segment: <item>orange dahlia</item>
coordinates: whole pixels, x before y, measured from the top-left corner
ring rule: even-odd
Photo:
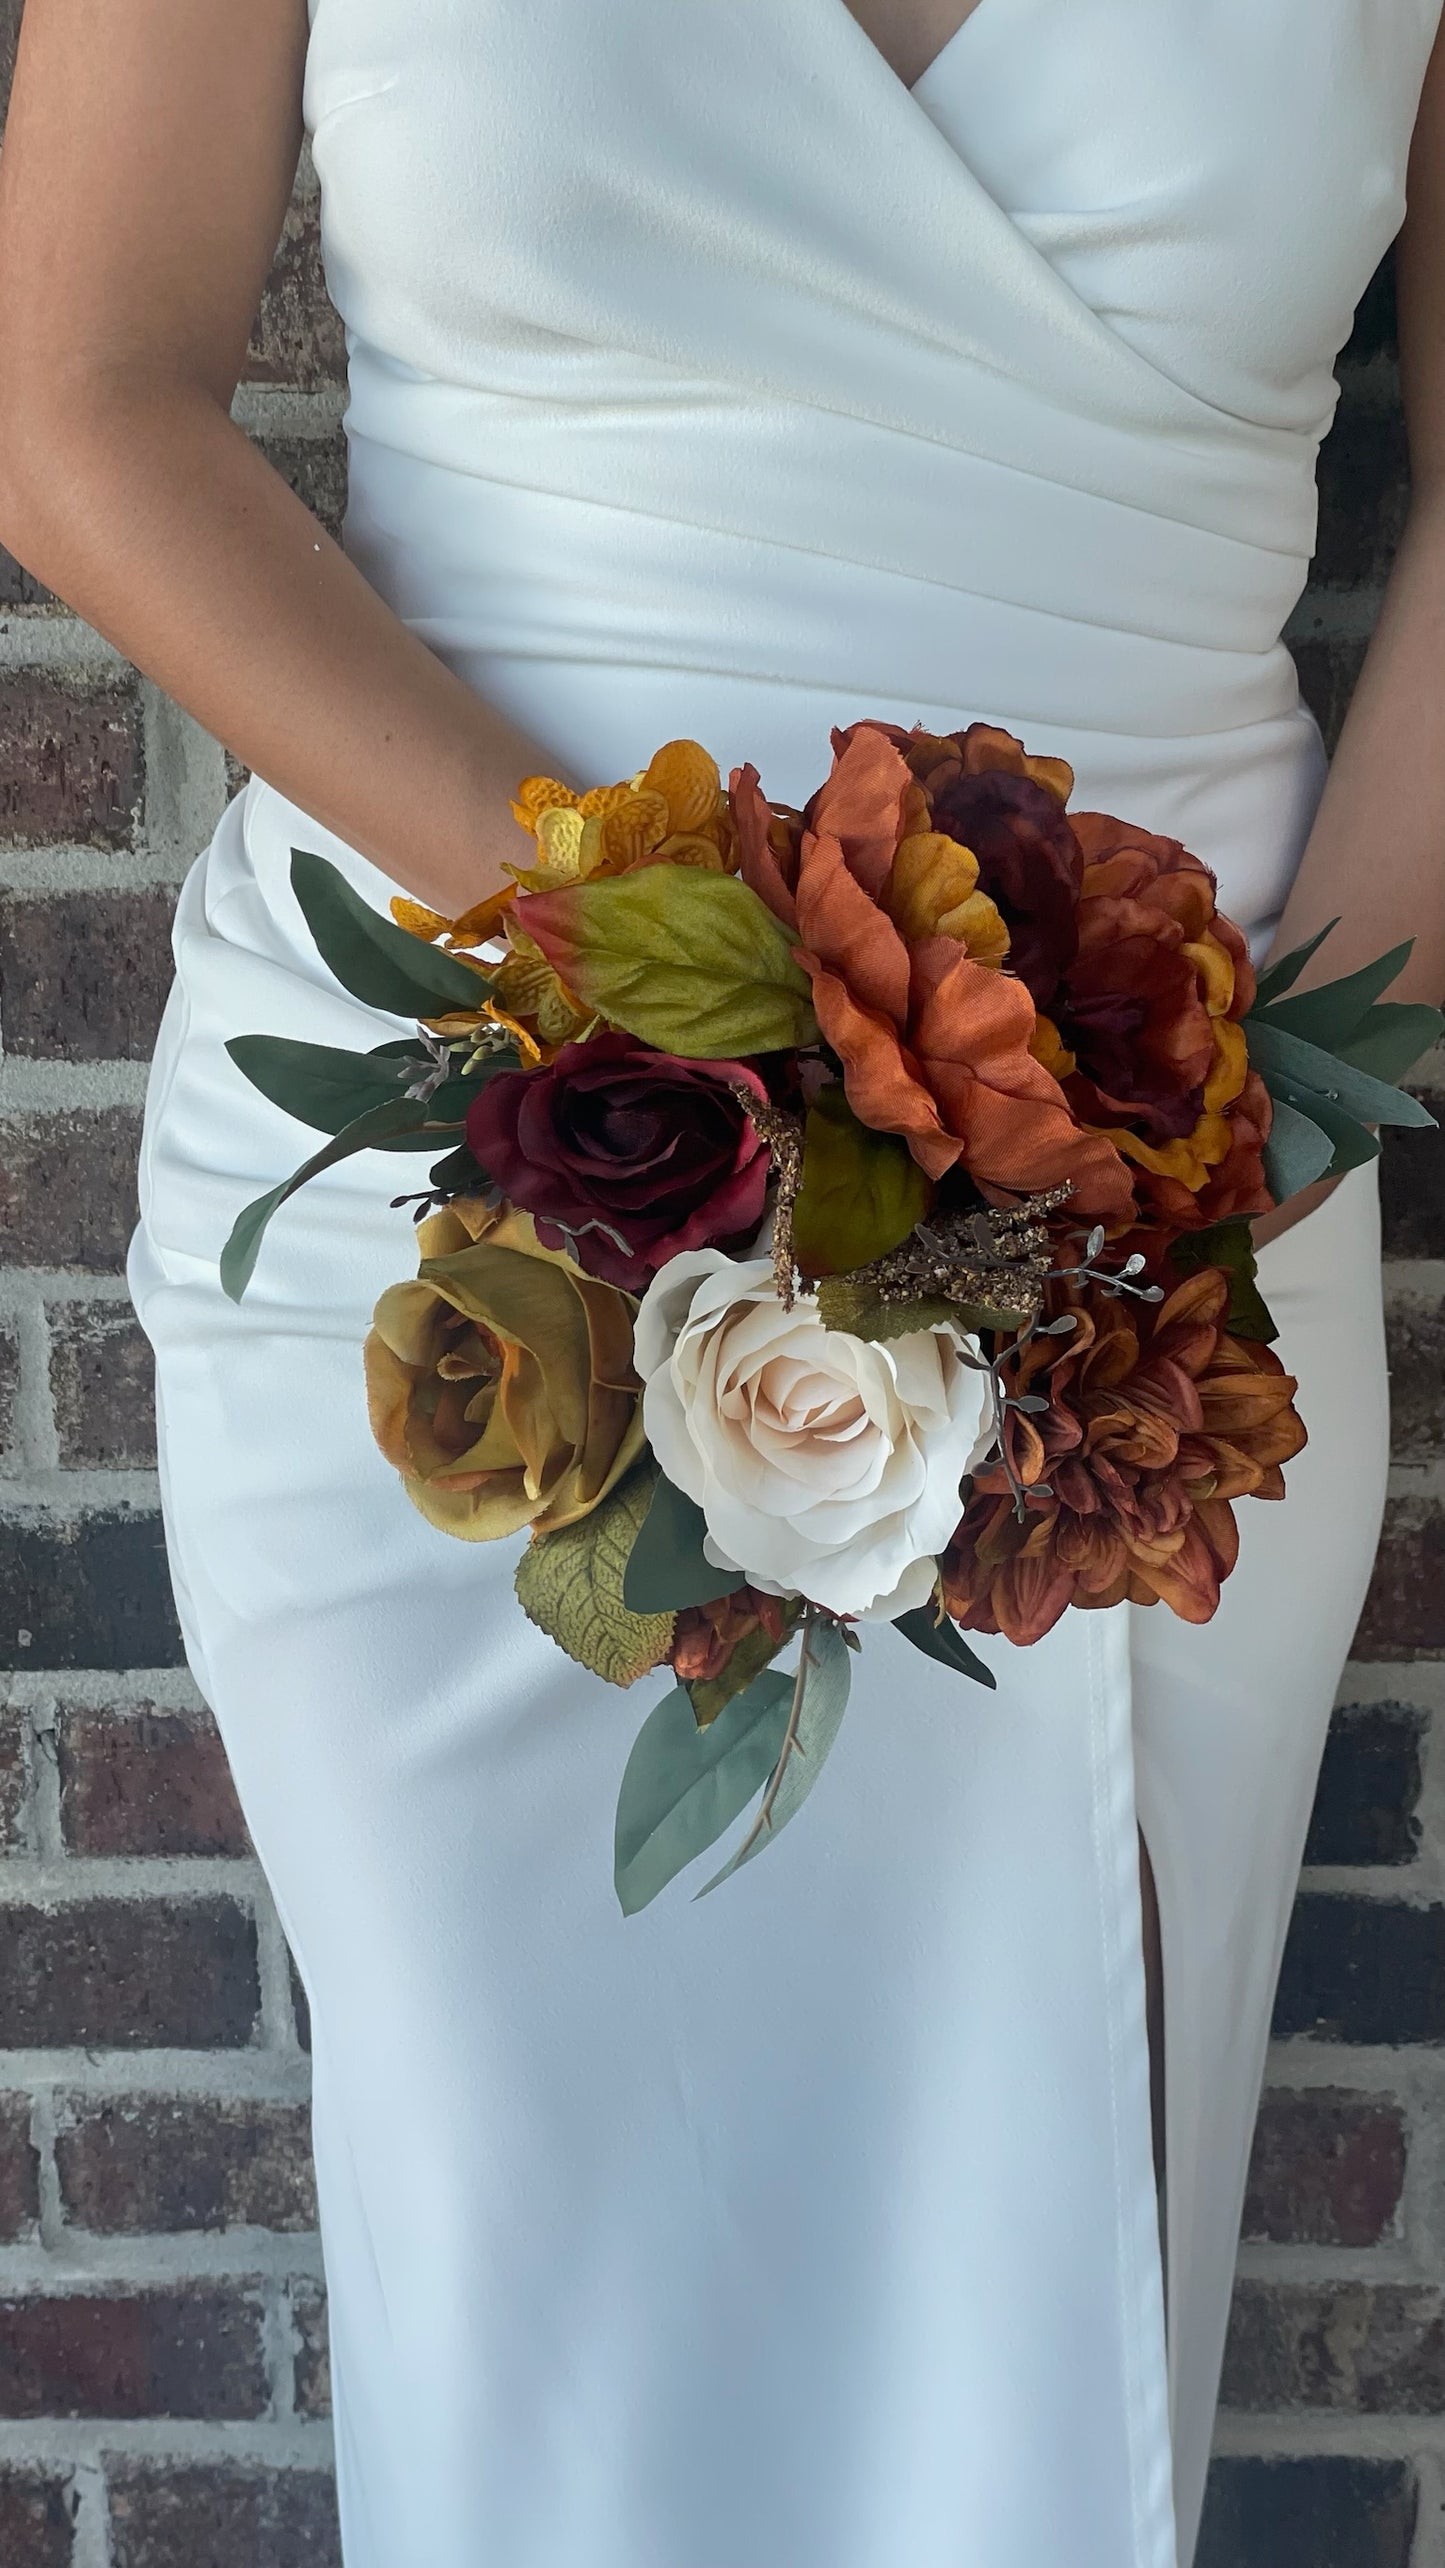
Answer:
[[[1209,1620],[1239,1551],[1233,1500],[1285,1495],[1281,1465],[1303,1448],[1306,1432],[1292,1404],[1297,1385],[1268,1346],[1227,1334],[1229,1278],[1207,1267],[1190,1276],[1154,1307],[1061,1279],[1050,1288],[1050,1310],[1076,1319],[1072,1334],[1027,1339],[1004,1368],[1009,1397],[1044,1400],[1037,1413],[1008,1407],[1005,1424],[1009,1462],[1027,1497],[1022,1519],[1000,1459],[976,1474],[963,1518],[941,1565],[946,1608],[962,1626],[1028,1645],[1044,1636],[1067,1608],[1164,1602],[1186,1622]]]

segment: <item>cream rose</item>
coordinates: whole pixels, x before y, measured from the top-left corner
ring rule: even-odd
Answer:
[[[634,1363],[644,1382],[643,1417],[646,1434],[664,1473],[700,1507],[707,1521],[707,1555],[769,1593],[801,1595],[837,1614],[888,1619],[928,1600],[935,1561],[960,1519],[960,1483],[991,1442],[991,1409],[985,1375],[964,1363],[960,1340],[948,1329],[923,1330],[881,1345],[823,1326],[812,1295],[784,1310],[767,1260],[735,1261],[715,1249],[680,1253],[661,1269],[644,1297],[635,1327]]]

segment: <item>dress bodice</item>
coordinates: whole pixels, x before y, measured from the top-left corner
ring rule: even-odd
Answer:
[[[1332,369],[1360,292],[1402,218],[1406,155],[1439,0],[983,0],[912,91],[896,78],[840,0],[610,0],[314,0],[304,102],[322,189],[326,274],[349,335],[350,548],[374,582],[445,656],[579,766],[617,773],[669,729],[759,761],[767,791],[789,795],[821,771],[829,722],[870,708],[904,719],[990,715],[1075,761],[1085,801],[1132,795],[1135,816],[1190,833],[1251,922],[1277,908],[1320,777],[1320,747],[1279,638],[1314,546],[1316,453],[1337,396]],[[784,691],[759,739],[758,688]]]

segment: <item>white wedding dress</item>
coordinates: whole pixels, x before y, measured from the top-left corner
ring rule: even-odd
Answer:
[[[416,1516],[368,1435],[359,1352],[374,1298],[414,1262],[410,1223],[387,1204],[420,1163],[359,1157],[281,1212],[241,1309],[221,1297],[216,1259],[235,1213],[311,1147],[229,1064],[224,1039],[252,1030],[365,1048],[399,1029],[343,995],[314,953],[288,887],[290,847],[319,848],[381,908],[395,886],[261,781],[248,784],[187,881],[150,1101],[131,1282],[157,1354],[166,1518],[189,1653],[218,1717],[314,2011],[316,2121],[347,2568],[1184,2568],[1194,2543],[1270,2002],[1328,1710],[1365,1587],[1384,1485],[1385,1403],[1372,1177],[1361,1172],[1263,1262],[1310,1436],[1282,1506],[1241,1505],[1242,1562],[1207,1630],[1134,1609],[1070,1618],[1030,1653],[986,1643],[1000,1686],[988,1696],[872,1631],[840,1740],[810,1805],[775,1851],[698,1905],[683,1884],[625,1923],[609,1880],[616,1784],[657,1682],[608,1693],[525,1623],[509,1592],[516,1547],[450,1543]],[[1406,149],[1441,0],[985,0],[910,92],[835,0],[314,0],[306,85],[330,283],[350,345],[350,553],[401,615],[579,783],[620,778],[681,733],[797,800],[823,775],[834,721],[999,721],[1076,766],[1077,799],[1187,839],[1262,947],[1307,833],[1324,759],[1280,638],[1314,543],[1314,464],[1354,303],[1402,216]],[[1151,2163],[1135,1815],[1159,1879],[1167,2008],[1168,2352]]]

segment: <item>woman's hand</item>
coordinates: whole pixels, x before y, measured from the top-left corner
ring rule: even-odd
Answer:
[[[554,762],[462,682],[388,607],[229,416],[250,327],[278,239],[299,156],[308,14],[303,0],[26,0],[0,180],[0,535],[24,563],[261,776],[436,907],[453,915],[495,886],[517,839],[508,797],[521,774]]]

